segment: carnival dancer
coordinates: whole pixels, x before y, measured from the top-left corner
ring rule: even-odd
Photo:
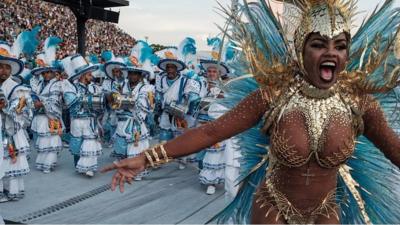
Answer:
[[[33,94],[32,97],[35,109],[35,114],[31,126],[31,128],[35,135],[34,141],[34,145],[38,153],[36,160],[36,168],[46,173],[50,173],[55,167],[57,163],[57,154],[62,151],[63,147],[61,136],[64,130],[64,126],[62,118],[63,104],[63,100],[62,85],[64,84],[56,74],[62,71],[60,64],[55,59],[57,46],[62,40],[56,37],[48,37],[44,44],[44,53],[39,54],[36,59],[37,67],[30,72],[35,76],[42,76],[42,78],[37,85],[33,86],[32,89]]]
[[[22,79],[19,75],[22,71],[24,67],[23,62],[13,56],[13,54],[17,56],[20,54],[16,52],[12,53],[10,45],[5,42],[0,42],[0,89],[3,90],[7,105],[1,110],[3,142],[5,148],[4,155],[4,176],[1,181],[0,186],[0,203],[11,200],[15,201],[24,197],[25,192],[23,176],[27,175],[30,171],[27,159],[27,155],[30,151],[30,147],[26,130],[30,123],[32,118],[32,101],[30,95],[31,90],[22,84]]]
[[[160,97],[157,99],[161,99],[161,107],[163,111],[160,118],[160,141],[164,142],[174,137],[178,136],[187,129],[195,125],[195,120],[194,116],[199,100],[200,84],[196,81],[189,78],[184,74],[182,74],[186,67],[185,63],[177,58],[178,57],[178,53],[176,49],[171,48],[164,51],[165,55],[164,54],[165,59],[160,60],[158,67],[164,72],[156,84],[156,89]],[[179,162],[179,169],[184,169],[186,164],[186,158],[182,158]]]
[[[148,166],[155,166],[169,161],[173,158],[191,154],[244,131],[238,143],[243,152],[240,191],[230,205],[214,219],[219,222],[274,224],[314,224],[397,223],[400,219],[400,196],[398,189],[400,178],[400,139],[386,121],[386,117],[393,119],[390,114],[384,115],[385,106],[381,107],[378,100],[400,100],[390,95],[377,95],[388,92],[399,85],[400,69],[400,45],[399,41],[400,9],[395,5],[396,1],[388,0],[368,18],[355,35],[351,36],[351,22],[355,12],[356,1],[307,0],[295,1],[282,1],[289,14],[277,18],[269,5],[264,0],[248,2],[243,0],[243,17],[227,12],[233,27],[231,36],[244,52],[236,64],[246,75],[250,72],[255,79],[241,78],[226,98],[230,104],[240,102],[236,107],[218,119],[203,126],[189,131],[173,140],[145,151],[143,155],[108,166],[105,170],[117,169],[112,181],[112,189],[126,181],[131,181],[134,175]],[[270,146],[265,146],[267,139],[260,135],[259,128],[270,138]],[[262,126],[256,126],[262,120]]]
[[[67,98],[69,102],[74,102],[69,109],[71,120],[71,138],[69,143],[71,152],[74,156],[74,160],[77,172],[87,175],[89,177],[93,177],[98,168],[98,158],[102,153],[102,147],[99,141],[96,119],[97,113],[85,99],[89,99],[94,96],[94,89],[90,82],[93,80],[92,72],[98,69],[98,66],[89,63],[80,55],[78,54],[73,56],[63,59],[64,68],[69,76],[69,81],[73,83],[73,87],[65,85],[64,92],[69,87],[69,92],[74,93],[71,90],[75,89],[75,99],[71,96],[72,99]]]

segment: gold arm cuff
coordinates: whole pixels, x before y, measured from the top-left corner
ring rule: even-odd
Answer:
[[[150,166],[154,168],[155,166],[154,162],[152,158],[148,152],[149,151],[144,151],[144,153],[147,159],[150,164]]]
[[[157,164],[160,162],[159,156],[158,155],[155,149],[155,147],[153,148],[151,148],[152,155],[153,155]]]
[[[160,145],[160,147],[159,145],[160,149],[165,161],[168,163],[170,160],[170,159],[167,154],[166,149],[165,151],[164,145]]]

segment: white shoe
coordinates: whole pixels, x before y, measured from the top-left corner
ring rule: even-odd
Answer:
[[[179,170],[182,170],[186,168],[186,165],[181,163],[179,165]]]
[[[139,177],[135,177],[134,180],[137,181],[141,181],[142,179],[142,177],[140,175]]]
[[[51,170],[50,169],[46,169],[42,171],[44,172],[43,173],[47,174],[51,173]]]
[[[86,175],[89,177],[93,177],[94,176],[94,172],[93,171],[90,171],[86,172]]]
[[[0,203],[8,202],[10,200],[6,197],[2,197],[1,199],[0,197]]]
[[[216,190],[215,186],[211,185],[207,187],[207,189],[206,194],[211,195],[215,194]]]

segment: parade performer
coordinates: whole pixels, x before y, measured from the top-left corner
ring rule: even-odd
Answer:
[[[253,127],[262,122],[262,131],[269,137],[270,146],[262,146],[267,142],[254,128],[243,134],[239,142],[242,153],[242,179],[240,191],[233,202],[214,219],[222,223],[231,220],[235,223],[343,224],[395,223],[400,220],[400,213],[398,188],[400,180],[400,139],[387,123],[384,112],[386,106],[378,102],[394,95],[373,95],[389,92],[398,85],[400,50],[398,34],[400,21],[400,12],[392,0],[388,0],[366,20],[355,35],[351,36],[351,23],[355,10],[356,0],[314,0],[284,1],[284,8],[290,12],[277,19],[267,2],[259,0],[251,3],[243,2],[243,14],[228,14],[233,27],[231,36],[240,46],[244,57],[238,65],[248,65],[254,81],[242,78],[229,100],[240,99],[250,91],[256,89],[233,109],[220,118],[199,128],[193,129],[173,140],[145,151],[141,156],[108,166],[103,170],[117,169],[112,181],[112,189],[127,180],[131,180],[135,174],[147,167],[170,161],[170,159],[193,153]],[[392,116],[388,115],[387,120],[392,121]],[[246,16],[243,21],[238,15]]]
[[[89,90],[95,95],[99,95],[104,92],[103,88],[103,84],[106,77],[104,69],[104,64],[100,63],[99,58],[94,54],[92,54],[88,56],[87,61],[92,64],[98,66],[98,69],[92,72],[93,78],[92,82],[89,85]],[[108,113],[104,110],[100,110],[102,111],[98,111],[97,119],[96,123],[97,123],[98,130],[100,139],[101,139],[102,143],[107,143],[108,145],[110,141],[108,137],[104,137],[106,132],[103,125],[107,124]]]
[[[187,129],[193,127],[195,124],[195,113],[199,100],[200,86],[199,82],[186,76],[186,75],[182,73],[186,67],[185,63],[178,58],[183,58],[185,56],[175,49],[171,48],[164,51],[164,59],[160,60],[158,67],[163,71],[163,73],[156,83],[156,90],[159,96],[157,99],[161,100],[160,104],[163,112],[160,117],[160,141],[164,142],[183,133]],[[181,158],[179,168],[184,170],[186,162],[186,158]]]
[[[23,62],[16,58],[20,53],[11,51],[11,47],[5,42],[0,42],[0,89],[2,89],[7,105],[3,107],[1,112],[2,124],[1,128],[3,137],[2,142],[4,146],[4,176],[1,181],[0,186],[0,203],[11,200],[15,201],[24,197],[25,192],[23,176],[27,175],[30,171],[27,159],[27,155],[30,149],[28,138],[26,134],[26,130],[31,121],[33,115],[31,110],[33,106],[30,95],[31,89],[21,84],[23,79],[19,76],[24,67]]]
[[[98,158],[102,153],[102,147],[99,141],[97,125],[96,119],[97,113],[91,106],[90,102],[86,102],[85,99],[91,99],[94,95],[94,89],[90,82],[93,80],[92,72],[97,70],[98,66],[88,63],[81,55],[77,54],[63,59],[64,68],[69,77],[69,81],[74,85],[72,86],[67,83],[64,84],[64,92],[69,94],[69,96],[64,98],[71,107],[69,108],[71,120],[71,138],[69,143],[71,152],[74,156],[74,160],[77,172],[87,175],[89,177],[93,177],[98,168]]]
[[[229,68],[224,63],[213,60],[202,60],[200,63],[202,68],[206,71],[205,75],[207,79],[206,88],[207,92],[202,101],[206,104],[202,104],[198,118],[199,124],[204,124],[213,120],[221,116],[226,109],[225,107],[215,102],[216,100],[224,97],[224,94],[221,88],[221,76],[226,76],[229,72]],[[206,148],[204,157],[202,161],[202,168],[199,175],[200,182],[205,185],[207,185],[206,193],[210,195],[214,194],[216,190],[216,185],[224,183],[225,177],[224,175],[225,171],[225,150],[226,142],[223,141]]]
[[[103,82],[102,86],[103,92],[106,96],[110,96],[113,92],[122,93],[122,89],[126,82],[127,76],[127,72],[121,69],[127,67],[123,58],[114,56],[113,51],[106,51],[102,53],[102,57],[105,62],[104,67],[105,72],[107,79]],[[111,147],[115,133],[118,123],[118,117],[116,111],[108,107],[103,117],[103,121],[104,135],[105,140]],[[119,153],[114,151],[111,154],[112,157],[121,158],[126,158],[126,152]]]
[[[62,119],[63,103],[62,85],[65,84],[58,78],[56,73],[60,73],[62,69],[59,62],[57,65],[56,56],[56,49],[58,45],[62,40],[56,37],[48,37],[44,44],[44,53],[39,54],[36,59],[37,67],[30,72],[36,77],[42,75],[42,78],[37,85],[32,86],[32,97],[35,109],[35,115],[32,121],[31,128],[35,134],[34,145],[38,152],[36,160],[36,168],[46,173],[50,173],[55,167],[57,163],[57,154],[62,151],[63,147],[61,136],[63,134],[64,126]]]
[[[3,129],[0,129],[0,138],[1,142],[0,147],[0,182],[3,182],[2,179],[4,175],[5,164],[4,161],[4,155],[3,136]],[[1,111],[7,106],[7,102],[3,91],[0,88],[0,111]],[[0,187],[0,202],[2,202],[7,200],[9,199],[5,196],[4,195],[4,188]],[[0,128],[3,128],[3,124],[2,126],[3,121],[2,116],[3,116],[0,112]],[[4,223],[0,213],[0,225],[3,221],[3,225]]]
[[[124,86],[121,94],[131,99],[131,104],[124,106],[118,106],[119,110],[117,112],[118,118],[118,124],[115,137],[114,147],[116,152],[126,152],[127,157],[130,158],[140,155],[142,152],[150,147],[150,134],[146,122],[146,117],[154,110],[154,87],[148,83],[147,79],[150,75],[151,71],[151,64],[146,58],[142,58],[140,56],[133,56],[133,54],[130,56],[135,58],[136,65],[130,64],[124,70],[128,72],[128,81]],[[136,176],[135,175],[135,180],[141,180],[144,175],[148,172],[144,171]],[[144,60],[146,61],[141,61],[140,59]],[[118,104],[116,101],[114,104]]]

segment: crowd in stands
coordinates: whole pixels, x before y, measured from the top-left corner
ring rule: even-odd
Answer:
[[[67,7],[50,3],[40,0],[2,0],[0,3],[0,40],[3,40],[12,42],[21,31],[34,28],[36,26],[41,26],[40,36],[40,40],[44,40],[49,36],[58,36],[64,40],[59,51],[60,58],[75,53],[77,48],[76,19],[71,10]],[[126,33],[114,24],[109,23],[96,20],[89,20],[86,24],[87,31],[86,46],[87,53],[94,53],[99,54],[104,50],[112,49],[116,55],[127,55],[132,47],[135,43],[135,39]]]

